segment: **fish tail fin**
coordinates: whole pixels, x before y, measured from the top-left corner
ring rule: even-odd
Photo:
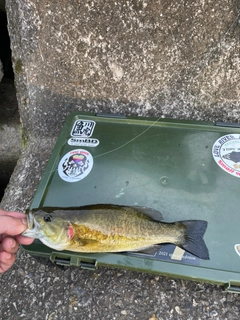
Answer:
[[[190,220],[186,221],[182,221],[178,222],[183,225],[185,230],[184,235],[184,241],[178,245],[185,250],[202,259],[207,260],[209,259],[209,254],[208,249],[203,239],[203,236],[206,230],[207,226],[207,222],[202,220]]]

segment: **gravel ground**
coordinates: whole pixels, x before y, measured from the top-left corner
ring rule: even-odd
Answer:
[[[2,315],[2,319],[34,319],[38,320],[69,319],[108,319],[115,320],[132,319],[136,320],[165,319],[239,319],[239,311],[240,303],[238,295],[223,292],[217,287],[188,281],[169,279],[164,277],[133,272],[116,269],[101,268],[95,271],[82,270],[74,267],[62,268],[55,266],[50,262],[41,263],[20,250],[17,262],[13,268],[1,277],[1,292],[0,299]]]

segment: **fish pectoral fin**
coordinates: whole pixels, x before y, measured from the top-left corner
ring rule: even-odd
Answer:
[[[80,246],[94,245],[99,242],[97,240],[89,239],[85,239],[77,238],[73,240],[76,242],[74,243],[76,243]]]

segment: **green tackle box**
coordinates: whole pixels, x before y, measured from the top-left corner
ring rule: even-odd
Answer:
[[[159,274],[167,276],[219,284],[224,286],[227,291],[240,292],[240,157],[240,125],[232,123],[219,123],[136,117],[128,117],[112,114],[95,114],[78,112],[70,115],[67,119],[58,139],[31,205],[31,209],[41,207],[73,207],[91,204],[112,204],[147,207],[160,211],[165,222],[193,219],[207,220],[208,224],[204,239],[209,250],[210,260],[202,260],[171,244],[164,244],[156,254],[131,253],[91,254],[84,254],[67,251],[57,251],[47,247],[37,240],[30,246],[23,246],[26,251],[35,256],[45,257],[58,264],[76,266],[95,270],[99,266],[106,266]]]

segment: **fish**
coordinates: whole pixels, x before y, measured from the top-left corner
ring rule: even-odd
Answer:
[[[225,159],[230,160],[235,163],[240,162],[240,152],[232,151],[233,152],[223,155],[224,160]]]
[[[207,221],[201,220],[187,220],[171,222],[163,222],[160,212],[144,207],[125,206],[109,204],[96,204],[79,207],[65,208],[45,207],[27,210],[26,214],[28,222],[28,228],[22,235],[38,239],[45,245],[53,249],[61,251],[65,250],[84,253],[105,253],[128,252],[135,252],[153,249],[159,250],[159,245],[166,243],[171,243],[202,259],[209,260],[209,254],[208,249],[204,241],[203,237],[207,227]]]

